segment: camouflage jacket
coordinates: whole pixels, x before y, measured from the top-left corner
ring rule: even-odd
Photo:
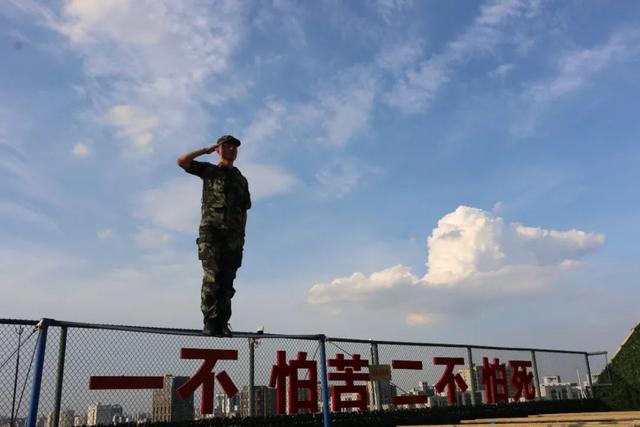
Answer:
[[[205,227],[240,232],[244,236],[244,217],[246,212],[251,206],[250,194],[247,180],[236,167],[225,168],[206,162],[192,161],[187,172],[203,179],[202,207],[201,228]]]

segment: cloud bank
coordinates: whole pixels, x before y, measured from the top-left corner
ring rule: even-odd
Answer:
[[[398,265],[367,275],[360,272],[325,283],[316,284],[308,291],[308,302],[315,305],[326,304],[335,312],[348,305],[355,303],[368,307],[384,308],[395,307],[402,312],[407,324],[415,326],[429,324],[450,314],[454,307],[458,310],[462,307],[471,312],[480,302],[494,304],[508,298],[516,298],[543,292],[551,286],[559,284],[571,270],[578,266],[581,258],[601,247],[605,239],[604,235],[576,230],[558,231],[526,226],[516,223],[507,223],[495,214],[472,207],[459,206],[456,210],[442,217],[428,238],[427,273],[422,277],[416,276],[408,266]]]

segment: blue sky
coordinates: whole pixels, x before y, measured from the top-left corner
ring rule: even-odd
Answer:
[[[238,2],[53,1],[45,3],[14,0],[0,4],[0,182],[0,311],[2,317],[39,318],[199,328],[200,269],[195,249],[201,183],[175,166],[176,157],[229,133],[243,140],[237,165],[249,179],[254,203],[249,215],[244,263],[237,280],[232,327],[247,331],[263,324],[268,331],[409,340],[614,350],[638,319],[638,228],[639,116],[640,4],[632,1],[602,2],[503,1],[497,2],[392,1]]]

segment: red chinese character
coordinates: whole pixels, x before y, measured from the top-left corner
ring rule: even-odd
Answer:
[[[201,349],[183,348],[180,353],[181,359],[203,359],[204,361],[196,373],[186,382],[181,386],[176,389],[177,396],[184,400],[195,392],[197,388],[202,385],[201,400],[201,404],[200,411],[202,415],[213,413],[214,393],[214,379],[218,380],[224,392],[229,398],[237,395],[238,389],[224,370],[216,375],[213,371],[214,366],[218,360],[238,360],[238,350]]]
[[[422,404],[428,403],[428,396],[422,395],[405,394],[401,396],[394,396],[392,399],[392,403],[395,405]],[[422,361],[396,360],[392,360],[392,368],[394,369],[423,370],[423,365]]]
[[[483,357],[482,382],[485,386],[485,399],[486,403],[507,403],[507,377],[505,364],[500,364],[499,359],[494,357],[493,363],[489,364],[487,357]]]
[[[446,365],[446,369],[441,378],[435,386],[435,390],[439,393],[443,391],[446,385],[449,404],[453,404],[456,403],[456,384],[463,393],[468,387],[461,375],[458,373],[454,375],[453,370],[454,366],[459,365],[464,365],[464,358],[446,357],[434,357],[433,360],[434,365]]]
[[[355,385],[353,381],[368,381],[370,376],[366,373],[353,373],[369,365],[368,361],[361,359],[360,354],[353,354],[351,360],[346,360],[343,354],[338,353],[335,359],[329,359],[328,366],[333,367],[342,372],[332,372],[328,374],[328,379],[332,381],[344,381],[345,385],[335,385],[331,387],[332,411],[339,411],[344,408],[357,408],[363,411],[367,409],[367,389],[366,385]],[[342,400],[342,393],[353,393],[357,394],[357,400]]]
[[[270,387],[276,387],[276,408],[279,415],[286,414],[287,388],[286,389],[287,378],[289,378],[288,401],[288,413],[291,414],[297,413],[301,410],[308,412],[318,412],[317,368],[317,362],[314,360],[306,360],[307,352],[298,352],[296,359],[292,360],[287,364],[285,351],[277,351],[277,364],[272,366],[270,382]],[[299,378],[298,373],[301,370],[307,370],[307,379]]]
[[[527,368],[533,364],[529,361],[509,361],[509,365],[512,370],[511,383],[514,386],[515,390],[513,398],[517,402],[523,394],[526,400],[533,400],[535,397],[535,389],[532,383],[533,381],[533,375],[531,372],[527,372]]]
[[[91,376],[89,382],[89,389],[92,390],[137,389],[162,389],[164,384],[164,377],[160,376]]]

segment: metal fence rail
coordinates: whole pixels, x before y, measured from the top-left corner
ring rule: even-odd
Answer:
[[[453,344],[363,340],[315,335],[287,335],[235,332],[233,338],[206,337],[198,330],[79,323],[44,319],[39,321],[0,319],[0,427],[66,427],[134,422],[188,420],[196,417],[261,416],[302,412],[322,412],[325,425],[330,425],[330,411],[358,411],[491,403],[530,399],[578,399],[588,397],[592,386],[590,358],[604,354],[550,349],[518,348]]]

